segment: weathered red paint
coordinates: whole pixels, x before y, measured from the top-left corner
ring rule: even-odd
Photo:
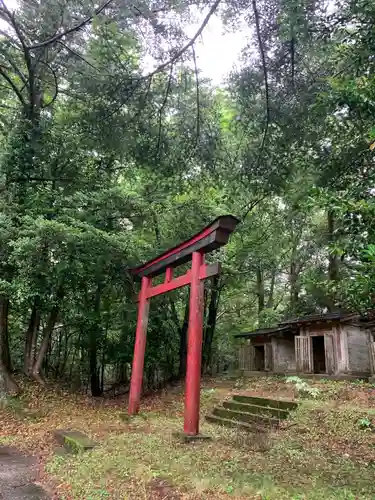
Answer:
[[[174,271],[172,267],[168,267],[166,270],[165,281],[165,283],[170,283],[172,281],[173,277],[173,271]]]
[[[164,253],[157,258],[147,263],[141,267],[136,269],[142,270],[146,269],[152,265],[165,259],[169,256],[177,253],[183,249],[189,246],[202,239],[206,236],[210,234],[212,231],[211,225],[210,225],[192,238],[168,251]]]
[[[141,290],[139,296],[138,313],[136,335],[133,360],[131,382],[129,400],[129,406],[128,411],[130,415],[134,415],[139,411],[141,391],[142,390],[143,372],[146,341],[147,326],[148,322],[149,306],[148,291],[151,284],[151,279],[148,277],[143,277],[142,280]]]
[[[138,276],[156,276],[163,273],[169,267],[176,267],[191,260],[191,256],[194,251],[198,251],[204,254],[212,251],[226,244],[230,235],[233,231],[239,222],[237,218],[231,215],[218,216],[213,222],[212,222],[198,233],[192,236],[191,238],[168,250],[157,257],[137,267],[130,270],[131,274]],[[202,246],[197,248],[200,242]]]
[[[203,254],[195,251],[192,255],[191,281],[189,311],[188,343],[187,354],[187,368],[186,379],[185,402],[184,425],[184,432],[189,435],[195,435],[199,433],[200,383],[201,379],[202,335],[203,337],[203,282],[200,278],[200,271],[204,258]]]

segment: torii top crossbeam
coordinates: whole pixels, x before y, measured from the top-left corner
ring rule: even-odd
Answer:
[[[135,268],[131,269],[131,274],[141,277],[147,276],[152,277],[162,274],[168,267],[174,268],[191,260],[192,252],[200,252],[204,254],[208,253],[224,245],[228,242],[229,237],[239,222],[237,218],[231,215],[225,215],[218,217],[206,227],[187,240],[161,254],[157,257]]]
[[[188,333],[187,366],[186,381],[184,433],[191,435],[198,435],[199,429],[200,373],[201,369],[203,318],[203,280],[219,273],[219,263],[208,265],[204,264],[204,255],[226,244],[231,234],[240,221],[232,215],[225,215],[217,218],[210,224],[190,238],[155,258],[131,270],[131,274],[142,279],[142,284],[138,304],[138,316],[129,401],[129,415],[139,412],[140,396],[142,386],[147,324],[150,298],[190,284],[189,322]],[[173,268],[192,260],[191,269],[184,274],[173,279]],[[152,278],[165,272],[165,278],[164,283],[152,287]]]

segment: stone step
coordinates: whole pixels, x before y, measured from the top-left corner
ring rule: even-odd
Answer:
[[[271,416],[279,419],[283,419],[287,418],[289,414],[289,410],[282,409],[270,407],[261,406],[252,404],[241,403],[236,401],[223,401],[223,407],[227,409],[237,411],[242,413],[246,413],[257,414],[265,416]]]
[[[280,409],[289,410],[295,410],[298,406],[297,402],[290,401],[276,400],[268,398],[257,397],[241,395],[234,395],[232,400],[242,403],[249,404],[253,404],[259,406],[270,407]]]
[[[257,433],[264,433],[268,430],[259,425],[238,421],[220,417],[216,415],[210,414],[205,416],[208,422],[218,424],[223,426],[237,428],[241,430],[244,430],[248,432]]]
[[[80,431],[74,430],[69,430],[59,429],[52,432],[59,444],[63,445],[68,451],[75,452],[80,452],[89,450],[93,449],[96,445],[96,443],[90,439],[90,438]]]
[[[222,407],[216,407],[213,411],[213,415],[223,418],[240,422],[251,423],[257,423],[263,426],[275,426],[279,424],[279,419],[272,417],[262,416],[258,414],[244,413],[232,410],[227,409]]]

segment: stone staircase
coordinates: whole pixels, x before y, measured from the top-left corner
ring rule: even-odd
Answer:
[[[222,406],[218,406],[214,408],[211,414],[206,416],[206,420],[212,423],[239,428],[250,431],[265,432],[271,427],[278,426],[281,420],[286,419],[291,411],[297,409],[298,403],[291,401],[283,401],[266,398],[241,395],[234,395],[230,401],[223,401]]]

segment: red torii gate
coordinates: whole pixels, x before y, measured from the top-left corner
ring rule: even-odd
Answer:
[[[190,284],[189,320],[188,331],[187,362],[184,421],[184,433],[188,435],[197,435],[199,431],[199,418],[203,320],[204,305],[203,290],[203,280],[216,275],[221,271],[219,263],[208,265],[204,263],[204,255],[226,244],[231,234],[240,221],[232,215],[225,215],[219,217],[201,231],[188,240],[169,250],[154,259],[131,270],[134,276],[141,278],[141,288],[138,299],[138,314],[132,371],[128,411],[131,416],[139,411],[142,386],[146,337],[150,298]],[[191,269],[185,274],[173,279],[173,268],[192,260]],[[152,287],[152,278],[165,272],[165,282]]]

